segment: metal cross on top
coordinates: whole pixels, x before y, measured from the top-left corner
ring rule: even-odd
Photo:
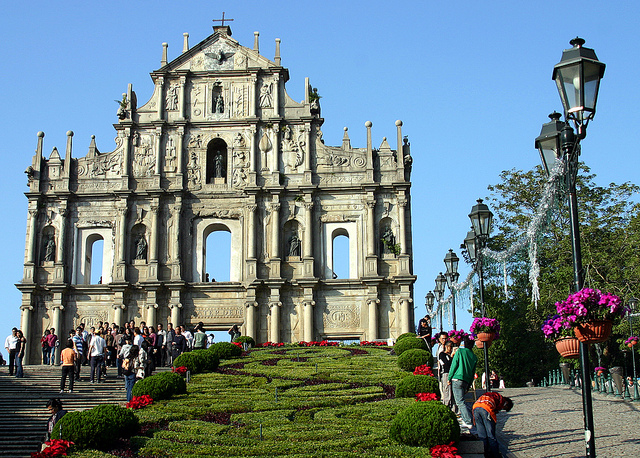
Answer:
[[[211,21],[216,22],[221,22],[221,26],[224,26],[224,22],[226,21],[231,22],[229,21],[234,21],[234,19],[225,19],[225,12],[223,12],[222,15],[222,19],[217,20],[215,19]]]

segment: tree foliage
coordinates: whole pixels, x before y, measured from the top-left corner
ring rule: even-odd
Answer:
[[[532,301],[528,256],[526,252],[519,253],[504,266],[490,263],[485,266],[487,315],[500,319],[503,324],[502,336],[489,351],[491,364],[512,384],[519,385],[532,378],[538,380],[551,368],[557,368],[558,357],[550,343],[543,343],[539,326],[546,315],[555,312],[555,302],[565,299],[573,289],[574,279],[570,221],[566,190],[560,191],[547,218],[546,225],[537,238],[537,258],[540,268],[540,300],[536,308]],[[630,183],[598,186],[588,167],[581,163],[577,181],[577,192],[584,281],[585,286],[616,294],[626,300],[640,295],[640,187]],[[487,202],[494,214],[494,232],[491,239],[491,249],[504,250],[517,240],[527,229],[541,201],[545,176],[540,166],[526,172],[513,169],[500,173],[501,182],[488,188],[491,193]],[[620,364],[622,359],[616,340],[629,330],[625,323],[617,328],[612,339],[594,350],[597,361],[606,364]],[[508,293],[505,297],[503,268],[507,269]]]

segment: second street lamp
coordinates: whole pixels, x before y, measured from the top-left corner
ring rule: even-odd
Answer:
[[[458,267],[459,259],[452,249],[449,250],[444,259],[444,262],[446,267],[446,271],[445,275],[447,284],[452,295],[452,319],[453,329],[457,330],[456,312],[455,295],[454,286],[457,282],[459,278]]]
[[[444,287],[446,280],[441,271],[437,277],[436,276],[435,282],[436,284],[434,290],[435,295],[438,302],[439,309],[440,331],[441,333],[444,329],[443,320],[443,312],[441,304],[444,294]]]

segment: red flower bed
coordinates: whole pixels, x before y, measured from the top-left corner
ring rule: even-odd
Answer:
[[[186,374],[187,370],[187,367],[185,366],[181,366],[179,367],[174,367],[172,368],[172,372],[182,375]]]
[[[439,400],[439,397],[434,393],[419,393],[417,394],[416,395],[416,401],[435,401]]]
[[[59,439],[52,439],[45,442],[46,447],[41,452],[37,452],[31,453],[31,458],[44,458],[60,456],[67,456],[67,449],[74,444],[73,442]]]
[[[261,347],[265,347],[263,348],[270,347],[281,347],[285,345],[283,342],[276,343],[272,342],[265,342],[256,346]]]
[[[454,446],[454,442],[449,443],[451,444],[445,445],[437,445],[431,448],[430,451],[432,458],[461,458],[461,456],[457,454],[458,449]]]
[[[141,396],[137,396],[132,398],[132,400],[127,403],[125,407],[132,409],[139,409],[153,403],[153,399],[148,395],[143,395]]]
[[[417,366],[412,374],[416,375],[423,375],[434,376],[432,369],[429,365],[423,364],[425,365]]]
[[[360,341],[359,345],[362,346],[386,346],[388,345],[387,342],[381,341]]]

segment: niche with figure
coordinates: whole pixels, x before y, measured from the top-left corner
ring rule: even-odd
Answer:
[[[135,261],[142,261],[146,263],[148,259],[148,245],[146,235],[146,227],[142,224],[137,224],[131,229],[132,251],[132,259]]]
[[[392,228],[393,222],[391,218],[386,217],[381,220],[379,225],[380,241],[380,255],[388,255],[395,256],[400,253],[400,246],[396,242],[396,238]]]
[[[55,234],[55,230],[50,224],[43,229],[42,236],[42,262],[56,262],[56,249]]]
[[[227,154],[227,145],[225,141],[219,138],[212,139],[207,146],[206,175],[206,183],[210,183],[218,184],[226,182]]]
[[[285,260],[288,256],[288,258],[301,258],[302,245],[301,236],[299,225],[296,220],[289,220],[284,227],[284,235],[285,239],[284,250],[284,254]]]

